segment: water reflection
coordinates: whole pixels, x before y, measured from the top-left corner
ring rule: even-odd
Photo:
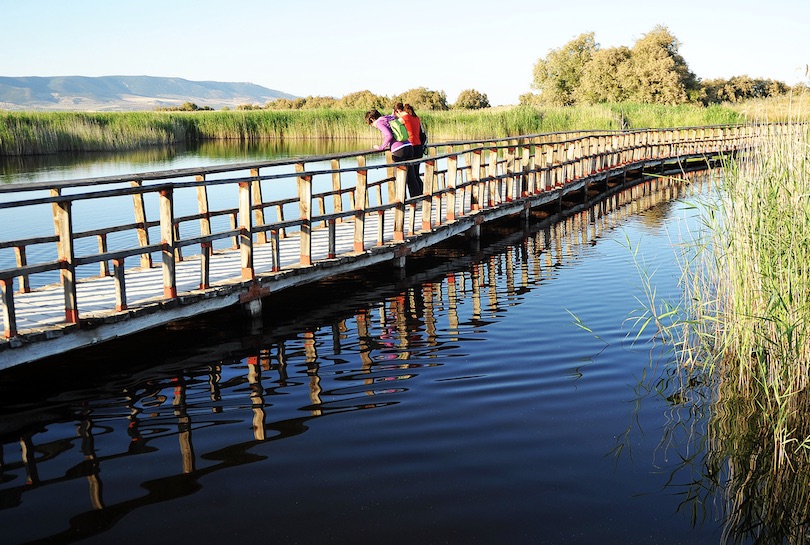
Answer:
[[[659,373],[654,375],[647,386],[651,393],[665,399],[670,406],[669,417],[660,446],[675,463],[664,467],[671,475],[669,488],[683,498],[680,509],[691,514],[693,524],[700,525],[712,521],[720,521],[723,529],[722,543],[804,544],[810,536],[810,453],[804,445],[793,445],[790,464],[779,464],[775,450],[774,423],[759,401],[742,394],[737,382],[706,370],[686,374],[675,366],[667,366]],[[795,412],[800,428],[794,431],[798,437],[810,437],[810,422],[803,415],[810,414],[810,397],[803,391],[795,395]]]
[[[355,139],[303,139],[299,140],[264,140],[247,142],[227,140],[218,140],[168,146],[157,146],[128,151],[95,153],[91,152],[50,154],[30,156],[0,156],[0,184],[25,183],[120,175],[130,173],[239,163],[253,161],[261,161],[289,157],[326,155],[370,148],[369,142]]]
[[[472,413],[495,442],[502,428],[488,423],[476,402],[513,405],[490,393],[481,361],[503,361],[527,368],[531,362],[516,355],[538,349],[504,341],[519,336],[547,340],[542,346],[551,352],[551,339],[567,347],[556,356],[582,370],[573,338],[543,316],[522,313],[525,300],[634,214],[657,207],[683,194],[684,184],[677,180],[654,180],[613,195],[589,209],[526,230],[512,226],[489,231],[479,246],[442,246],[412,260],[407,277],[390,284],[387,270],[331,279],[310,290],[275,294],[261,324],[245,324],[238,314],[222,314],[173,325],[145,335],[46,362],[36,368],[11,370],[0,384],[0,520],[11,544],[43,539],[50,543],[66,543],[102,534],[118,541],[117,525],[151,506],[200,495],[206,486],[227,488],[219,474],[243,466],[262,467],[271,461],[291,463],[300,454],[296,440],[317,425],[320,438],[349,432],[320,425],[324,416],[355,415],[345,420],[347,428],[360,422],[358,414],[388,407],[390,420],[364,420],[371,443],[358,444],[349,457],[369,457],[367,471],[376,457],[390,465],[409,444],[400,436],[395,444],[384,440],[380,430],[403,428],[402,423],[425,411],[457,410]],[[427,393],[450,383],[470,385],[473,394],[461,401],[454,390],[441,390],[448,398],[446,407],[425,403]],[[198,518],[217,517],[227,525],[245,515],[219,503],[197,513]],[[312,459],[340,467],[348,459],[322,453]],[[176,522],[152,520],[149,532],[170,530]],[[202,542],[206,536],[186,527],[184,538]],[[491,337],[499,347],[496,353],[478,348]],[[661,229],[662,223],[649,217],[643,229]],[[252,489],[251,477],[243,477],[236,487]],[[270,450],[266,447],[282,440],[289,450]],[[438,430],[437,444],[449,430]],[[509,316],[514,324],[501,333]],[[538,396],[535,386],[524,395]],[[408,412],[393,412],[406,403]],[[523,377],[525,370],[515,369],[516,377]],[[327,514],[318,515],[326,526]]]

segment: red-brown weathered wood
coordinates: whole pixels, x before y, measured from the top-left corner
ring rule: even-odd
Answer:
[[[251,214],[252,204],[251,199],[252,195],[251,188],[251,183],[242,181],[238,183],[239,205],[239,245],[241,257],[241,278],[244,280],[253,280],[255,277],[255,273],[253,261],[253,239],[252,218]]]
[[[146,213],[143,193],[132,193],[133,205],[133,209],[135,221],[137,225],[137,236],[140,247],[149,246],[149,239]],[[152,262],[151,254],[145,253],[141,255],[140,264],[142,268],[152,268]],[[136,180],[129,183],[134,188],[142,187],[142,181]]]
[[[169,299],[173,299],[177,297],[176,277],[174,215],[173,192],[172,188],[164,188],[159,191],[160,224],[161,242],[161,246],[164,298]]]
[[[299,209],[302,222],[300,229],[300,264],[305,266],[312,265],[312,176],[304,175],[305,165],[302,163],[296,163],[295,168],[296,173],[300,173],[296,176],[297,182]]]

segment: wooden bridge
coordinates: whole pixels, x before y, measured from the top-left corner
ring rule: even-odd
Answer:
[[[670,172],[753,147],[761,137],[785,130],[783,125],[749,125],[606,132],[575,132],[524,136],[507,139],[433,144],[426,157],[410,162],[421,167],[425,194],[406,199],[406,163],[394,164],[389,153],[362,152],[58,182],[0,187],[0,258],[5,251],[12,266],[0,270],[3,320],[0,365],[3,369],[240,303],[253,313],[261,312],[262,298],[274,292],[386,262],[403,269],[409,255],[458,235],[479,236],[482,224],[514,215],[528,223],[536,209],[562,206],[563,200],[583,202],[617,185],[633,184],[645,174]],[[46,215],[54,234],[5,240],[12,221],[25,224]]]

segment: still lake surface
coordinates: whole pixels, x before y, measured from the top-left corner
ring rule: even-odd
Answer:
[[[703,424],[699,415],[683,427],[683,412],[666,384],[667,352],[645,331],[637,341],[632,318],[641,312],[645,280],[632,256],[643,258],[660,298],[679,299],[679,270],[673,245],[695,220],[687,189],[672,190],[668,197],[588,210],[553,225],[536,226],[528,231],[491,230],[477,249],[459,241],[410,263],[404,279],[385,266],[358,277],[334,279],[315,287],[270,297],[262,322],[250,321],[236,311],[210,315],[0,375],[0,543],[142,543],[158,539],[200,544],[233,542],[393,544],[719,543],[723,524],[710,501],[690,502],[687,494],[704,476],[683,461],[701,450]],[[196,150],[152,150],[150,157],[122,154],[59,164],[6,163],[0,183],[66,179],[229,162],[222,154]],[[268,158],[268,150],[233,147],[232,162]],[[352,143],[347,149],[318,149],[313,154],[364,148]]]

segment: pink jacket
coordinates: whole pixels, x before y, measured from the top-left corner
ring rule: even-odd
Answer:
[[[373,147],[378,150],[382,151],[390,149],[392,152],[404,146],[411,146],[411,143],[407,141],[401,142],[396,140],[390,127],[390,120],[396,116],[390,115],[386,115],[377,119],[373,124],[382,134],[383,140],[381,144]]]

